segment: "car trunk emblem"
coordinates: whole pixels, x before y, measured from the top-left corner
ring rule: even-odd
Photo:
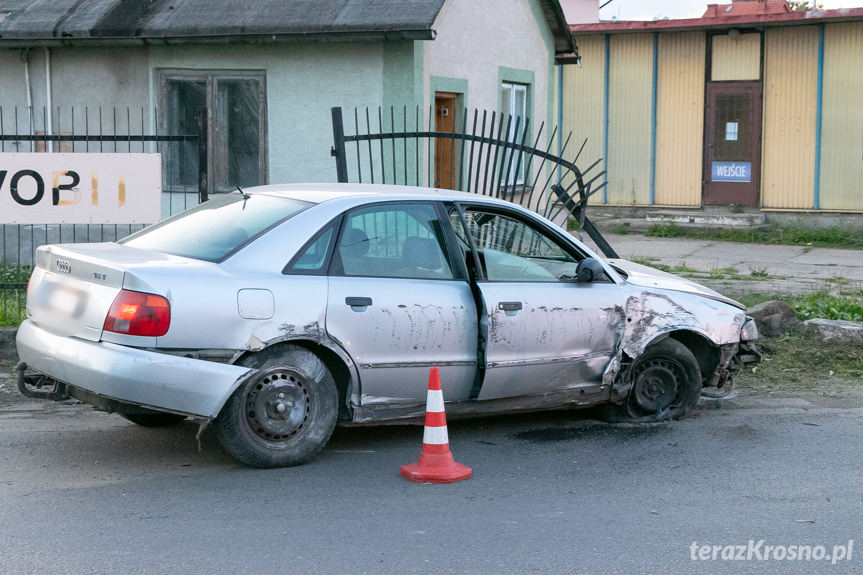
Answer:
[[[61,273],[70,274],[71,272],[71,265],[69,261],[60,259],[56,259],[56,270]]]

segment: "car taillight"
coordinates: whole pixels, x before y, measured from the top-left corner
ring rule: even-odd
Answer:
[[[158,337],[167,333],[170,323],[170,306],[168,300],[161,296],[123,289],[116,297],[104,322],[103,329],[112,332],[130,335]]]

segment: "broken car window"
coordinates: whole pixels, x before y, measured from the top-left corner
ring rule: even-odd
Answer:
[[[552,239],[521,221],[508,216],[470,207],[464,212],[468,230],[478,251],[479,258],[485,277],[491,281],[523,282],[528,281],[570,281],[574,276],[578,261]],[[460,225],[456,225],[457,235],[465,232]]]

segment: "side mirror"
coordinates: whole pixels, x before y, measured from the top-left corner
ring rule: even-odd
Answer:
[[[578,265],[576,271],[576,283],[591,283],[601,278],[604,274],[604,269],[600,262],[594,258],[590,257],[581,261]]]

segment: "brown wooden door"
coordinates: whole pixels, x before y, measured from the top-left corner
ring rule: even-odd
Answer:
[[[762,86],[760,82],[708,83],[705,125],[706,132],[704,156],[704,185],[703,204],[708,205],[722,205],[735,204],[754,207],[759,206]]]
[[[434,186],[438,188],[451,189],[456,189],[454,162],[455,141],[447,138],[438,138],[435,142]],[[453,93],[435,92],[435,131],[453,133],[455,129],[457,95]]]

